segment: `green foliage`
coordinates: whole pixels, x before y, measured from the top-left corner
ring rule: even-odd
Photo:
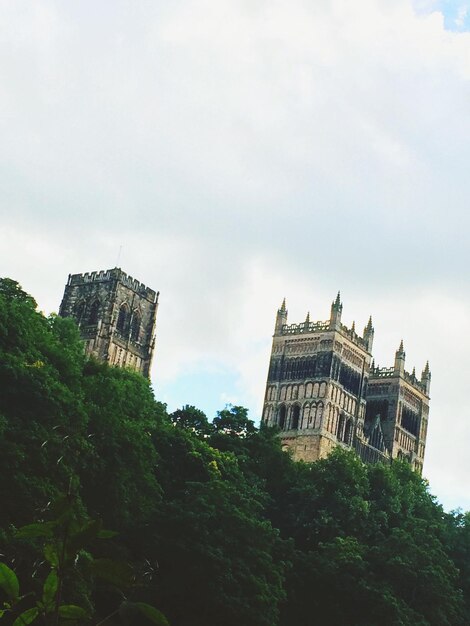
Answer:
[[[470,623],[470,513],[445,513],[429,493],[427,484],[404,463],[365,466],[354,454],[339,450],[316,464],[295,463],[282,450],[275,430],[257,429],[242,406],[226,406],[210,424],[203,412],[189,405],[167,416],[165,405],[156,402],[148,382],[139,375],[85,359],[77,330],[72,321],[38,314],[34,300],[13,281],[4,278],[0,282],[0,545],[6,561],[0,564],[0,621],[6,624],[152,624],[180,626],[312,626],[459,626]]]
[[[186,405],[181,409],[179,409],[170,414],[169,417],[173,424],[178,427],[192,432],[199,437],[204,437],[210,433],[212,429],[205,413],[193,406]]]

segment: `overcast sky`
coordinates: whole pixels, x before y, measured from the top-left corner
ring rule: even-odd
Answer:
[[[0,273],[18,280],[45,312],[57,311],[68,274],[113,267],[118,263],[128,273],[161,293],[153,381],[157,396],[172,410],[188,402],[205,410],[211,417],[228,402],[249,406],[252,419],[260,418],[276,308],[286,296],[290,322],[328,318],[331,299],[341,290],[344,321],[362,329],[371,313],[375,327],[374,357],[380,366],[390,366],[402,337],[407,355],[406,369],[420,372],[429,358],[432,374],[430,422],[424,472],[434,492],[447,508],[470,508],[470,422],[469,309],[470,19],[469,2],[411,0],[298,0],[48,1],[0,0]]]

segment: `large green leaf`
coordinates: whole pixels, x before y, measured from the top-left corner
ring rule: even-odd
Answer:
[[[83,548],[93,540],[97,538],[98,534],[102,529],[102,520],[90,520],[81,526],[70,538],[67,546],[67,550],[70,556],[73,557]]]
[[[54,524],[50,522],[42,522],[40,523],[35,523],[24,526],[19,529],[16,534],[16,538],[35,538],[44,537],[51,538],[53,535],[53,528]]]
[[[59,558],[57,550],[54,544],[46,544],[43,551],[45,559],[49,562],[52,566],[57,567],[59,562]]]
[[[0,562],[0,587],[12,601],[17,601],[19,594],[19,584],[18,579],[14,571],[9,568],[6,564]]]
[[[127,563],[105,558],[98,559],[95,559],[91,564],[91,568],[94,575],[107,581],[120,588],[125,588],[130,587],[133,583],[134,578],[132,568]]]
[[[115,531],[109,530],[102,529],[104,530],[99,531],[97,535],[98,539],[109,539],[114,537],[118,535],[119,534]]]
[[[38,608],[34,607],[24,612],[17,618],[13,624],[13,626],[26,626],[32,623],[37,617],[39,612]]]
[[[58,579],[57,572],[54,570],[50,572],[45,581],[43,589],[43,602],[46,608],[52,604],[56,594],[58,587]]]
[[[81,607],[74,605],[63,605],[59,607],[59,613],[60,617],[67,619],[86,619],[88,615],[86,611]]]
[[[154,607],[145,603],[140,602],[136,602],[132,604],[148,619],[153,623],[159,626],[169,626],[169,623],[164,615]]]

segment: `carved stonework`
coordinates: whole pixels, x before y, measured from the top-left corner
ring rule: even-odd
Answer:
[[[71,317],[75,319],[79,327],[82,340],[84,341],[86,354],[119,367],[128,367],[149,377],[155,341],[155,324],[158,305],[158,293],[129,276],[117,267],[110,270],[80,274],[69,275],[59,313],[63,317]]]
[[[354,449],[365,462],[401,458],[409,461],[417,472],[422,472],[429,406],[430,373],[428,363],[419,381],[414,371],[410,374],[404,370],[405,354],[402,341],[395,357],[395,365],[390,368],[376,368],[371,355],[374,331],[370,318],[362,337],[357,334],[354,323],[350,329],[341,323],[342,305],[339,293],[332,305],[330,320],[326,322],[311,322],[309,313],[305,322],[298,324],[288,324],[285,300],[277,315],[263,414],[263,420],[267,425],[280,427],[283,447],[290,450],[295,459],[314,461],[327,455],[336,446]]]

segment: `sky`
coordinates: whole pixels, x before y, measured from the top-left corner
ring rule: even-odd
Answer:
[[[432,491],[447,508],[470,509],[470,364],[470,296],[468,287],[470,208],[470,1],[407,0],[217,0],[132,1],[0,0],[0,275],[17,279],[46,313],[57,311],[68,274],[121,266],[124,271],[160,292],[156,355],[151,377],[156,395],[171,410],[188,403],[203,409],[211,418],[228,403],[246,406],[255,422],[260,418],[276,311],[286,296],[290,322],[328,319],[331,301],[341,289],[344,323],[362,329],[371,314],[375,325],[374,356],[378,366],[391,366],[401,338],[406,349],[406,369],[421,372],[428,358],[432,373],[430,419],[424,473]]]

